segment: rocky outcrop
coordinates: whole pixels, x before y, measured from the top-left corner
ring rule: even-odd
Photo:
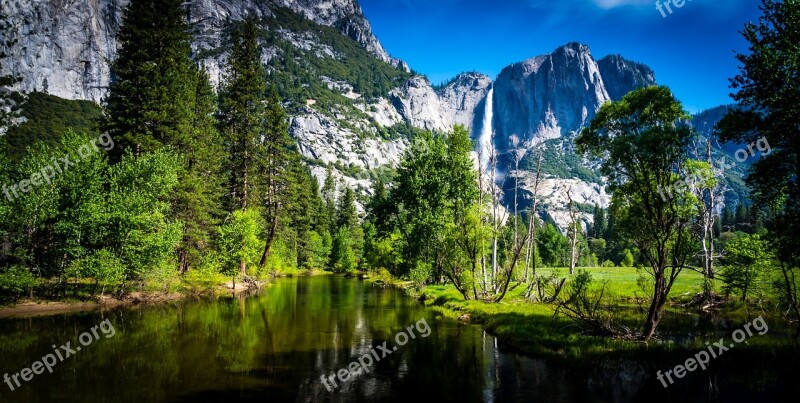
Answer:
[[[109,61],[115,59],[117,48],[116,35],[121,25],[123,12],[129,0],[17,0],[1,2],[0,8],[10,26],[7,36],[15,43],[0,50],[9,56],[0,62],[0,73],[15,75],[21,79],[14,89],[26,92],[37,90],[68,99],[84,99],[99,102],[105,94],[110,81]],[[356,0],[188,0],[185,4],[195,36],[195,53],[218,46],[221,31],[228,20],[240,20],[249,14],[259,18],[271,16],[273,7],[285,7],[319,24],[336,27],[380,59],[405,68],[405,64],[390,57],[374,35]],[[218,80],[220,70],[218,58],[203,61],[213,81]]]
[[[482,102],[486,97],[492,82],[490,78],[484,74],[471,72],[473,73],[461,73],[443,88],[436,92],[439,97],[443,115],[454,124],[458,124],[463,125],[468,128],[478,128],[482,114],[478,113],[482,108]]]
[[[630,91],[634,89],[656,84],[655,74],[649,67],[643,64],[627,60],[619,55],[610,55],[605,57],[597,62],[606,90],[609,96],[612,100],[619,100]]]
[[[578,131],[588,123],[603,103],[613,100],[638,87],[655,83],[654,76],[650,69],[640,64],[626,61],[618,56],[606,57],[602,66],[593,58],[588,47],[579,43],[572,43],[559,48],[549,55],[540,56],[509,66],[502,70],[495,83],[495,111],[494,126],[500,149],[504,147],[510,136],[515,135],[530,143],[569,135]],[[606,83],[611,83],[611,91]]]
[[[391,93],[391,100],[392,104],[405,121],[416,127],[428,130],[434,130],[443,132],[449,130],[453,124],[451,116],[445,116],[441,102],[438,96],[426,78],[419,76],[415,76],[410,79],[400,88],[395,89]]]

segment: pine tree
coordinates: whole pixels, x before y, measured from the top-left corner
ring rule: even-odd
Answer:
[[[231,50],[225,77],[226,85],[220,92],[219,121],[230,159],[228,163],[229,186],[228,207],[231,211],[238,209],[246,210],[248,206],[253,204],[257,197],[254,192],[258,167],[256,161],[259,155],[263,155],[261,136],[264,131],[264,120],[266,113],[264,100],[266,88],[265,72],[261,62],[261,51],[258,42],[258,30],[254,19],[249,19],[234,28],[230,36]]]
[[[106,103],[106,128],[119,145],[117,154],[121,155],[124,148],[133,149],[137,156],[144,152],[157,150],[190,132],[193,119],[193,97],[196,89],[193,63],[190,59],[191,49],[186,13],[180,0],[132,0],[126,8],[118,40],[121,47],[118,57],[112,64],[113,79]]]
[[[325,207],[324,222],[322,224],[332,237],[336,234],[337,224],[337,212],[336,214],[337,207],[336,202],[337,198],[335,181],[332,170],[329,166],[326,171],[326,177],[321,192]]]
[[[593,215],[592,237],[597,238],[604,238],[607,226],[606,215],[604,209],[598,205],[595,205]]]
[[[261,261],[261,267],[266,264],[272,244],[278,231],[279,217],[286,202],[286,189],[289,185],[289,178],[286,170],[292,165],[292,161],[300,158],[294,147],[294,142],[288,132],[288,117],[283,108],[279,94],[274,86],[270,86],[265,115],[265,129],[263,139],[263,145],[260,149],[264,153],[259,156],[265,192],[264,198],[266,221],[268,226],[266,243]]]
[[[352,189],[345,184],[340,185],[344,188],[344,192],[339,201],[336,223],[338,228],[345,227],[352,229],[358,225],[358,219],[355,204],[355,195]]]
[[[211,236],[219,222],[222,211],[220,196],[223,190],[221,172],[224,156],[224,149],[221,136],[217,130],[214,115],[216,108],[216,99],[205,71],[201,69],[194,69],[195,87],[191,130],[187,132],[178,150],[183,153],[185,170],[175,192],[176,218],[184,222],[184,233],[182,245],[179,250],[180,271],[185,272],[191,265],[196,265],[211,243]]]

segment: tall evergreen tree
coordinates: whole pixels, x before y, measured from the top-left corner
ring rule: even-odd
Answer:
[[[265,114],[265,131],[262,139],[263,145],[260,149],[263,153],[259,156],[264,184],[264,200],[267,229],[266,243],[261,261],[261,267],[266,264],[272,244],[278,231],[279,218],[286,203],[286,191],[290,178],[287,172],[293,161],[300,158],[294,146],[294,140],[289,136],[288,127],[288,117],[283,108],[281,99],[275,87],[270,85]]]
[[[225,77],[226,86],[220,91],[219,120],[230,158],[227,169],[229,190],[227,207],[232,211],[238,209],[246,210],[257,198],[254,192],[258,169],[257,158],[264,153],[261,138],[264,131],[266,79],[261,59],[261,50],[258,40],[258,29],[255,21],[251,17],[233,29],[230,39],[231,50]]]
[[[191,266],[197,264],[211,244],[211,236],[219,222],[222,210],[220,197],[223,189],[221,171],[224,160],[224,149],[221,136],[217,130],[214,115],[216,108],[216,99],[205,71],[201,69],[194,69],[195,89],[193,96],[192,124],[178,148],[183,158],[184,168],[181,179],[175,190],[174,202],[176,217],[184,223],[183,241],[179,251],[180,271],[185,272]]]
[[[591,234],[592,238],[604,238],[607,226],[606,214],[605,213],[605,209],[595,204],[593,214],[593,222]]]
[[[340,228],[346,226],[352,230],[358,223],[358,219],[355,204],[355,195],[352,189],[344,184],[340,185],[344,189],[343,194],[339,201],[337,216],[337,227]]]
[[[106,118],[105,127],[123,148],[132,148],[136,155],[149,151],[154,151],[183,137],[190,131],[193,120],[193,97],[196,90],[193,62],[189,58],[191,51],[190,37],[185,11],[180,0],[132,0],[126,7],[118,40],[121,48],[117,58],[112,64],[113,79],[106,103]]]
[[[329,166],[326,171],[326,175],[323,186],[321,190],[322,197],[325,205],[325,211],[324,218],[326,227],[331,236],[336,235],[337,223],[337,216],[336,212],[337,208],[336,203],[337,196],[336,191],[336,186],[332,170]]]

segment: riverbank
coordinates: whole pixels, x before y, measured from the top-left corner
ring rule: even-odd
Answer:
[[[528,302],[516,294],[509,295],[501,304],[478,301],[465,301],[453,286],[428,286],[412,293],[418,300],[444,317],[480,325],[512,349],[524,354],[537,357],[565,359],[610,358],[640,358],[644,356],[653,359],[670,356],[682,351],[688,354],[704,349],[706,343],[716,341],[722,336],[730,341],[731,333],[750,320],[744,318],[732,318],[718,312],[716,316],[690,312],[675,305],[670,306],[659,330],[659,337],[648,343],[615,339],[585,334],[574,322],[562,316],[555,316],[555,305]],[[753,312],[751,319],[762,315],[769,324],[769,334],[748,339],[746,344],[736,349],[738,353],[758,356],[764,354],[774,357],[787,353],[797,354],[791,343],[791,331],[781,317],[763,312]],[[620,321],[631,326],[638,324],[635,312],[623,312],[615,307],[615,311],[621,312]]]
[[[120,299],[105,296],[86,301],[74,300],[57,301],[30,299],[22,300],[12,305],[0,306],[0,318],[18,318],[56,315],[79,312],[86,312],[101,309],[109,309],[124,306],[130,306],[165,303],[182,299],[190,295],[180,293],[136,292],[127,294]]]
[[[676,352],[689,354],[705,348],[707,342],[716,342],[721,336],[730,339],[732,332],[759,316],[763,317],[769,325],[769,334],[751,338],[741,347],[736,348],[740,354],[779,356],[785,354],[796,355],[797,351],[792,344],[793,330],[774,307],[763,306],[755,307],[731,301],[705,311],[692,303],[693,298],[702,291],[700,279],[696,273],[688,273],[676,282],[657,336],[648,343],[589,335],[574,322],[562,315],[555,315],[555,304],[533,303],[523,297],[524,287],[517,287],[511,290],[502,302],[465,301],[462,295],[451,285],[430,285],[418,290],[409,282],[374,275],[366,280],[382,286],[392,286],[404,289],[409,296],[418,300],[444,318],[480,325],[510,348],[522,354],[538,357],[562,359],[610,358],[641,358],[656,359],[673,356]],[[611,298],[609,308],[617,324],[634,330],[643,323],[646,306],[640,298],[641,292],[638,288],[636,269],[598,268],[589,270],[599,281],[608,281]]]
[[[9,304],[0,304],[0,318],[20,318],[56,315],[133,306],[161,304],[206,295],[220,296],[245,293],[269,286],[269,282],[259,282],[254,286],[241,282],[234,283],[230,280],[199,292],[196,288],[185,286],[181,291],[171,292],[151,291],[126,293],[120,299],[107,295],[83,299],[75,298],[57,300],[30,298],[23,299]],[[318,270],[289,275],[280,275],[275,277],[332,275],[334,273]]]

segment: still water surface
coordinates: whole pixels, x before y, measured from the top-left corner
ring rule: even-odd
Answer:
[[[107,339],[101,331],[99,339],[55,366],[52,374],[45,372],[11,392],[5,383],[0,384],[0,402],[362,402],[534,402],[667,401],[766,401],[782,399],[746,385],[732,376],[711,373],[666,390],[651,377],[659,366],[652,363],[614,360],[568,364],[521,356],[507,349],[478,326],[443,319],[395,289],[374,287],[356,280],[329,276],[281,279],[256,296],[213,300],[183,301],[175,304],[36,318],[0,320],[0,373],[14,374],[54,350],[50,345],[77,344],[79,335],[108,318],[116,333]],[[417,336],[373,365],[369,374],[363,373],[329,393],[319,378],[348,366],[377,345],[395,346],[395,335],[424,319],[431,331],[427,337],[424,323],[413,329]]]

